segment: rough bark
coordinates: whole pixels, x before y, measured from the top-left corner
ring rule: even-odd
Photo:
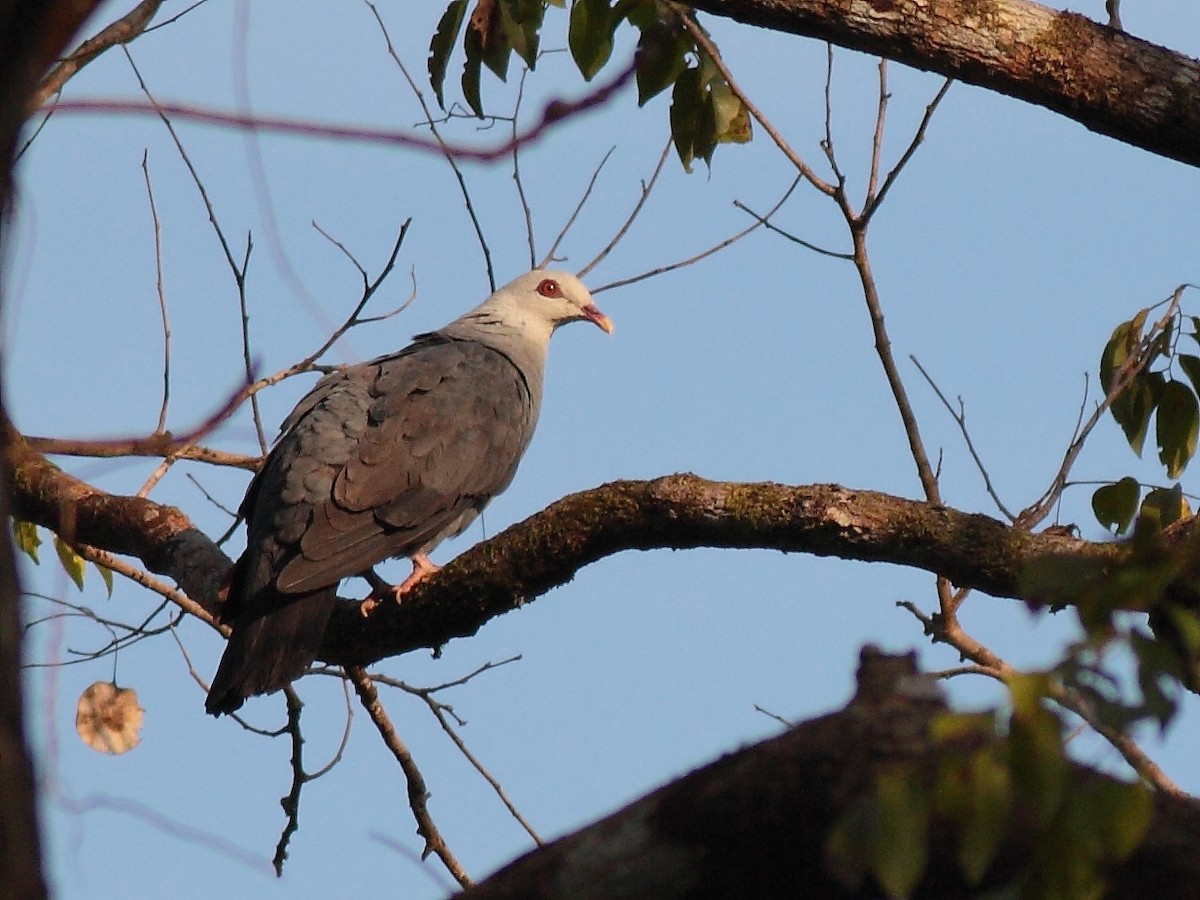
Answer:
[[[1097,132],[1190,165],[1200,164],[1200,62],[1074,13],[1055,10],[1026,0],[685,0],[691,7],[759,27],[820,39],[938,73],[1053,110]]]
[[[1187,554],[1188,525],[1179,526],[1162,545],[1150,548],[1127,543],[1094,543],[1056,532],[1027,533],[986,516],[879,493],[829,485],[790,486],[770,483],[725,483],[684,474],[643,481],[615,482],[570,496],[467,551],[407,595],[402,608],[386,603],[365,620],[349,602],[334,613],[320,656],[330,662],[364,665],[419,648],[437,648],[452,638],[472,635],[493,617],[509,611],[572,579],[583,566],[622,551],[709,547],[770,549],[913,567],[948,577],[954,584],[1038,606],[1083,602],[1122,565],[1173,565],[1169,594],[1178,599],[1195,599],[1197,578],[1176,558]],[[138,558],[150,571],[170,577],[210,614],[219,609],[218,589],[231,561],[182,511],[144,499],[107,494],[61,471],[16,437],[13,468],[14,508],[20,518],[48,527],[71,541]]]
[[[8,480],[0,476],[0,562],[0,874],[0,897],[33,900],[46,895],[37,818],[34,771],[25,740],[20,671],[22,627],[19,608],[20,592],[8,519],[10,504]],[[0,0],[0,234],[11,206],[13,158],[28,99],[38,78],[65,46],[96,4],[90,0],[70,0],[56,4],[31,0]],[[0,432],[0,460],[8,458],[9,435]],[[4,409],[0,390],[0,417]]]
[[[945,708],[932,684],[918,676],[911,657],[888,657],[868,647],[862,653],[857,694],[844,710],[798,725],[781,736],[724,757],[652,793],[604,819],[522,857],[460,896],[470,900],[590,900],[600,898],[802,897],[816,899],[884,896],[884,892],[861,873],[841,871],[827,862],[827,843],[831,828],[845,812],[872,792],[878,774],[898,767],[932,784],[944,758],[981,749],[979,735],[940,741],[931,736],[930,724]],[[1185,800],[1158,796],[1151,825],[1138,851],[1108,871],[1108,896],[1124,898],[1200,898],[1200,806]],[[912,896],[922,898],[957,898],[980,895],[1018,882],[1034,854],[1035,831],[1023,826],[1019,809],[980,885],[971,887],[962,880],[956,854],[955,827],[934,821],[925,875]],[[1077,766],[1084,790],[1108,778]]]

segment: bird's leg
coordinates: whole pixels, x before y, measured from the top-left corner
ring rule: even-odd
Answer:
[[[411,557],[413,568],[412,572],[400,585],[392,585],[378,575],[372,567],[361,575],[372,587],[371,593],[360,604],[360,614],[367,618],[378,604],[389,597],[399,604],[403,595],[425,578],[438,571],[440,567],[430,561],[426,553],[418,553]]]
[[[413,569],[411,573],[402,583],[391,588],[393,599],[399,603],[403,595],[427,577],[439,571],[441,567],[433,563],[424,552],[415,554],[411,558]]]

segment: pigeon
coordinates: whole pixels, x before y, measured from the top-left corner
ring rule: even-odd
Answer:
[[[233,628],[207,697],[206,712],[215,715],[237,711],[248,697],[276,691],[302,675],[316,657],[343,578],[362,575],[373,585],[372,598],[389,592],[372,568],[390,557],[409,557],[413,573],[390,593],[397,597],[437,569],[427,556],[440,542],[463,532],[494,496],[509,486],[534,432],[542,397],[545,362],[551,335],[561,324],[588,320],[610,334],[613,323],[594,304],[587,288],[572,274],[538,269],[518,277],[466,314],[437,331],[419,335],[402,351],[332,372],[321,379],[282,424],[278,440],[249,487],[238,512],[247,524],[247,548],[231,570],[220,619]]]

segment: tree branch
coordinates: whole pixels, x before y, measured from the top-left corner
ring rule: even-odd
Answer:
[[[327,632],[320,658],[343,665],[365,665],[419,648],[437,648],[453,638],[470,636],[491,619],[570,581],[583,566],[623,550],[708,547],[769,549],[870,562],[888,562],[936,573],[959,586],[1038,605],[1068,605],[1083,599],[1120,566],[1145,559],[1145,548],[1127,543],[1093,543],[1059,533],[1027,533],[989,517],[929,503],[833,485],[790,486],[777,484],[716,482],[685,473],[646,481],[615,482],[570,496],[468,550],[406,595],[403,608],[386,603],[365,620],[353,603],[337,609]],[[109,495],[65,473],[30,449],[13,430],[12,484],[15,515],[53,530],[69,541],[139,558],[150,571],[171,577],[209,613],[219,611],[218,589],[232,561],[179,510],[143,498]],[[1188,601],[1200,595],[1192,566],[1179,566],[1167,590]],[[1169,542],[1181,546],[1189,530],[1186,522],[1172,527]]]
[[[869,2],[822,0],[686,0],[689,6],[754,26],[821,39],[847,48],[878,55],[1004,94],[1055,111],[1093,130],[1159,155],[1200,166],[1200,62],[1073,13],[1022,0],[893,0]]]
[[[461,895],[466,900],[553,900],[585,896],[684,898],[719,896],[802,897],[818,900],[885,895],[865,871],[845,871],[830,852],[830,835],[852,812],[870,808],[882,778],[904,773],[917,785],[935,784],[947,766],[1004,739],[979,734],[939,739],[933,725],[947,709],[907,657],[887,657],[868,647],[863,652],[856,695],[845,709],[802,723],[778,737],[726,756],[649,794],[604,819],[522,857]],[[1200,807],[1192,800],[1158,793],[1146,837],[1127,859],[1104,866],[1109,898],[1200,897],[1200,860],[1193,849],[1200,841]],[[962,825],[934,813],[922,841],[928,853],[923,875],[909,896],[944,898],[1013,893],[1036,858],[1039,838],[1034,811],[1020,808],[1009,818],[996,815],[998,845],[978,884],[967,883],[960,864]],[[1099,796],[1115,780],[1074,765],[1071,778],[1082,795]]]

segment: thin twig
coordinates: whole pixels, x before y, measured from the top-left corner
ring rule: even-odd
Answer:
[[[302,788],[310,779],[303,767],[303,747],[304,741],[300,726],[303,704],[292,686],[288,685],[284,690],[286,702],[287,722],[285,729],[290,738],[291,751],[290,760],[292,779],[289,793],[279,801],[286,815],[286,823],[278,841],[272,862],[277,878],[282,876],[284,863],[288,855],[287,850],[291,837],[299,829],[299,807]]]
[[[453,708],[437,699],[435,694],[449,688],[463,685],[485,672],[520,660],[520,654],[496,663],[488,662],[462,677],[432,687],[418,688],[387,676],[371,676],[375,682],[395,687],[420,698],[427,706],[458,750],[485,780],[512,816],[540,847],[544,842],[530,823],[517,808],[498,781],[469,749],[464,741],[448,720],[447,715],[452,716],[460,726],[467,723],[455,713]]]
[[[171,457],[214,465],[238,468],[254,471],[260,466],[262,457],[221,451],[191,443],[190,436],[175,437],[167,433],[138,438],[102,440],[58,438],[39,436],[25,436],[25,440],[31,448],[42,454],[91,458],[144,457]]]
[[[608,256],[626,235],[641,212],[655,186],[669,156],[672,142],[669,137],[649,180],[643,182],[639,197],[628,217],[613,237],[597,256],[579,271],[578,276],[583,278]]]
[[[379,31],[388,47],[388,54],[397,66],[425,115],[425,124],[454,175],[472,226],[475,230],[475,240],[479,242],[479,249],[484,255],[484,265],[487,270],[487,282],[493,293],[496,288],[496,272],[492,263],[492,251],[479,218],[467,187],[467,180],[457,162],[457,153],[443,137],[433,119],[433,112],[425,101],[425,95],[413,79],[391,40],[391,35],[372,0],[365,0],[367,6],[379,27]],[[516,119],[512,124],[512,137],[508,150],[514,157],[514,168],[516,165],[516,151],[523,143],[516,131]]]
[[[525,192],[520,166],[520,146],[514,144],[512,154],[513,178],[523,215],[525,225],[530,266],[531,270],[537,267],[536,241],[531,207]],[[514,103],[511,125],[511,137],[514,141],[518,136],[518,124],[521,105],[524,97],[524,90],[529,68],[523,68],[521,74]]]
[[[800,182],[799,176],[791,184],[776,204],[763,217],[757,217],[755,223],[707,249],[695,255],[673,263],[657,267],[639,274],[612,282],[596,288],[591,291],[593,295],[609,290],[635,283],[694,264],[724,249],[742,239],[763,225],[784,205]]]
[[[576,222],[578,216],[588,201],[603,169],[615,150],[613,145],[604,155],[600,161],[594,168],[588,183],[582,195],[564,224],[556,236],[551,246],[539,264],[542,268],[555,259],[560,245]],[[577,273],[580,278],[585,277],[588,267]]]
[[[872,148],[866,197],[864,201],[864,212],[877,190],[881,161],[887,109],[890,98],[887,79],[887,60],[881,57],[878,62],[878,74],[879,90],[876,119],[872,141]]]
[[[163,273],[161,239],[161,228],[148,167],[148,151],[143,152],[142,168],[152,220],[156,273],[156,290],[158,299],[163,335],[163,393],[158,422],[154,433],[164,432],[166,425],[170,394],[170,362],[171,336]]]
[[[900,174],[923,142],[930,122],[934,114],[953,83],[954,79],[948,78],[944,82],[932,101],[927,105],[921,121],[910,143],[893,168],[888,172],[878,193],[869,192],[861,216],[870,218],[881,204]]]
[[[122,47],[123,51],[143,93],[157,116],[164,124],[199,193],[235,283],[241,314],[243,361],[247,383],[254,381],[254,364],[251,354],[249,338],[249,317],[246,300],[246,272],[253,245],[248,234],[245,254],[241,266],[235,260],[206,188],[177,133],[166,108],[160,105],[149,89],[127,47]],[[262,453],[266,453],[268,444],[262,422],[256,395],[252,392],[249,396],[254,424]]]
[[[428,811],[427,803],[428,791],[423,777],[408,749],[399,736],[386,713],[372,679],[361,666],[346,667],[346,676],[351,680],[363,706],[405,775],[410,808],[417,822],[417,832],[425,841],[422,860],[435,853],[462,888],[471,886],[471,879],[446,844]]]
[[[734,200],[734,206],[756,219],[768,230],[786,239],[818,254],[847,261],[853,261],[853,254],[829,250],[800,238],[776,226],[750,208],[740,200]]]
[[[179,590],[155,578],[145,571],[133,566],[121,558],[107,551],[83,544],[73,544],[71,548],[84,559],[105,567],[129,579],[172,602],[182,610],[209,625],[227,637],[230,632],[229,626],[216,624],[212,616],[198,603]]]
[[[854,264],[859,275],[864,299],[866,303],[875,340],[875,348],[901,419],[921,484],[928,502],[938,505],[942,503],[936,474],[930,463],[915,414],[896,363],[884,318],[881,300],[871,267],[867,249],[866,222],[851,216],[847,220],[850,227],[854,248]]]
[[[974,445],[966,424],[965,409],[962,399],[959,397],[959,408],[957,412],[915,355],[910,355],[910,359],[940,400],[958,426],[971,456],[984,481],[985,489],[1001,513],[1011,522],[1016,518],[1007,508],[1000,498],[991,481],[989,473]]]

